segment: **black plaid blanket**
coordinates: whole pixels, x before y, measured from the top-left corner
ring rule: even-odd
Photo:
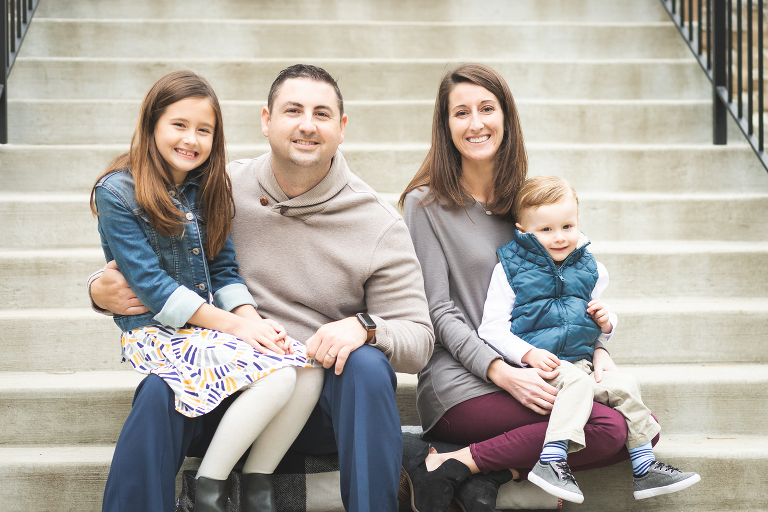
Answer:
[[[273,481],[278,512],[344,512],[339,489],[339,468],[337,455],[311,456],[289,451],[274,472]],[[438,442],[427,443],[420,438],[421,429],[417,427],[403,427],[403,470],[398,498],[401,512],[411,512],[410,490],[404,471],[414,468],[423,458],[430,445],[435,447],[439,452],[452,451],[462,447]],[[527,482],[509,482],[501,487],[497,506],[502,510],[525,509],[559,509],[563,505],[559,500]],[[195,470],[185,470],[182,476],[182,488],[176,504],[176,512],[194,512]],[[240,471],[233,471],[230,475],[231,489],[226,512],[240,512]],[[450,512],[461,512],[455,501],[451,506]]]

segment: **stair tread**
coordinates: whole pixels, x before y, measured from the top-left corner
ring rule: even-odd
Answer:
[[[35,393],[48,390],[53,392],[98,389],[104,390],[134,388],[145,376],[134,371],[112,370],[98,370],[93,371],[41,372],[26,372],[6,371],[0,372],[0,392]],[[715,364],[687,363],[685,364],[647,364],[643,365],[627,364],[621,365],[621,370],[634,375],[643,380],[652,381],[657,384],[666,384],[679,381],[684,382],[708,382],[729,383],[768,382],[768,364],[754,363],[729,363]],[[397,373],[398,386],[415,386],[417,382],[417,375]],[[126,364],[126,370],[132,369]]]

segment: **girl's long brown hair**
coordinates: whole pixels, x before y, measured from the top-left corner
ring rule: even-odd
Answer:
[[[174,183],[169,167],[160,154],[155,142],[154,131],[159,118],[171,104],[189,98],[208,98],[215,114],[216,122],[210,157],[195,172],[199,172],[201,181],[198,202],[202,205],[206,224],[206,242],[203,249],[211,260],[222,248],[228,237],[235,210],[230,179],[226,171],[226,152],[221,109],[216,94],[205,79],[190,71],[177,71],[164,76],[153,85],[143,100],[129,151],[115,158],[96,182],[109,174],[128,167],[135,183],[135,194],[137,203],[147,216],[152,227],[162,234],[167,235],[182,234],[186,222],[181,211],[174,205],[167,191],[167,187],[173,187]],[[95,203],[95,184],[91,194],[91,209],[94,214],[98,215]]]
[[[400,198],[399,205],[403,208],[405,197],[411,190],[427,185],[431,192],[429,201],[435,201],[450,208],[466,207],[474,202],[461,183],[461,155],[453,143],[449,126],[448,104],[450,91],[459,83],[469,83],[483,87],[497,98],[504,116],[504,135],[496,156],[491,199],[486,208],[495,214],[512,220],[512,208],[515,197],[527,174],[527,157],[518,115],[512,95],[506,82],[499,73],[487,66],[475,63],[464,63],[444,74],[438,90],[433,119],[431,146],[424,161]]]

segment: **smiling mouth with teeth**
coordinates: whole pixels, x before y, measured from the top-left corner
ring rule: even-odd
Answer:
[[[310,146],[313,145],[317,145],[318,143],[314,141],[296,140],[294,142],[300,145]]]
[[[485,135],[485,136],[469,138],[468,139],[470,143],[478,143],[483,142],[489,139],[490,139],[490,135]]]
[[[192,157],[196,157],[199,153],[192,151],[188,151],[176,148],[175,151],[180,154],[186,156]]]

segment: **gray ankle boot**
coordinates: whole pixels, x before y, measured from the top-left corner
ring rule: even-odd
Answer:
[[[230,487],[229,479],[223,480],[216,480],[204,477],[200,477],[196,479],[195,497],[195,512],[226,512],[227,508],[227,500],[229,495]]]
[[[242,474],[241,512],[277,512],[274,498],[274,494],[272,482],[272,475],[266,474],[252,473],[252,474]]]

